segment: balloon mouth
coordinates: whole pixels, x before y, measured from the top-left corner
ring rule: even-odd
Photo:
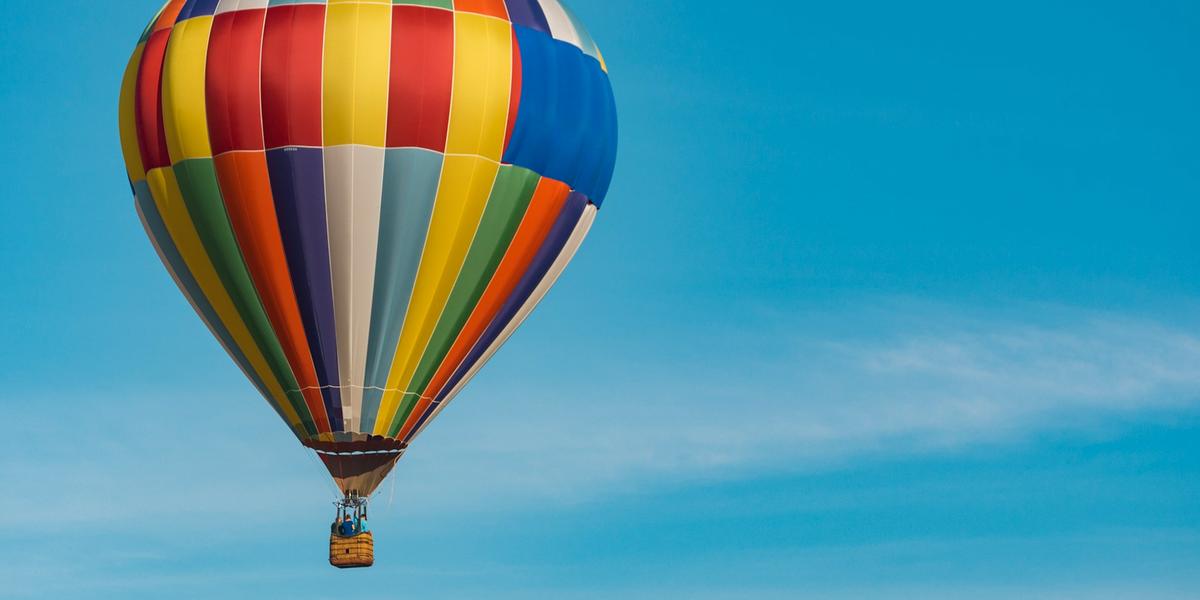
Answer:
[[[407,449],[407,444],[394,439],[372,436],[371,438],[359,441],[335,442],[305,441],[303,445],[315,451],[344,495],[369,496],[381,484]]]
[[[315,440],[304,440],[302,444],[320,454],[347,455],[352,454],[403,453],[409,445],[399,440],[377,436],[368,436],[364,434],[358,434],[351,438],[344,440],[336,440],[331,442]]]

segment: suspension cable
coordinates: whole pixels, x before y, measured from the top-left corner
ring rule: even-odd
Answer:
[[[330,490],[335,501],[341,500],[343,494],[339,488],[329,479],[325,479],[324,475],[328,474],[328,470],[322,461],[317,457],[315,452],[313,452],[308,448],[301,444],[300,448],[303,454],[307,456],[310,461],[316,463],[319,473],[324,484],[328,490]]]

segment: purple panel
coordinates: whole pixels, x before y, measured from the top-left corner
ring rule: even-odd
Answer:
[[[538,0],[505,0],[511,22],[539,31],[550,34],[550,27]]]
[[[267,161],[276,212],[295,292],[324,400],[333,431],[342,431],[343,426],[339,385],[337,352],[323,176],[323,153],[322,149],[286,147],[267,151]]]
[[[214,15],[219,0],[187,0],[178,17],[177,22],[181,22],[188,19],[200,16],[210,16]]]
[[[462,379],[473,365],[477,362],[524,305],[562,251],[565,244],[574,230],[588,202],[586,196],[573,191],[568,197],[560,214],[533,260],[529,269],[522,277],[515,289],[465,359],[422,415],[407,441],[411,441],[411,436],[420,430],[436,408]]]

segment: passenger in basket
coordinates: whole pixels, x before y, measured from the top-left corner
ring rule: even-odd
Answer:
[[[346,514],[339,528],[339,534],[345,537],[351,537],[355,535],[355,526],[352,517],[348,514]]]

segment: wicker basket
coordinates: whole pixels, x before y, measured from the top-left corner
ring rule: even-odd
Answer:
[[[329,561],[332,566],[339,568],[359,568],[372,566],[374,561],[374,547],[372,534],[368,532],[351,537],[345,537],[334,534],[330,538],[330,554]]]

